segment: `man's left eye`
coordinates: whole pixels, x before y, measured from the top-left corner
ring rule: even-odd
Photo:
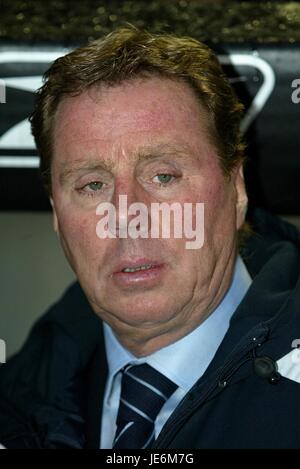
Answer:
[[[164,173],[163,174],[159,174],[154,177],[154,181],[156,177],[158,179],[154,182],[159,182],[161,184],[166,184],[170,182],[174,177],[173,175]]]

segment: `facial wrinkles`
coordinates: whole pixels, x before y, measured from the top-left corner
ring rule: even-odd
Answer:
[[[107,128],[115,131],[129,126],[143,131],[156,130],[160,130],[165,127],[171,128],[175,125],[181,125],[184,121],[190,126],[194,125],[199,116],[196,114],[203,113],[196,101],[192,90],[185,86],[183,95],[182,84],[167,79],[155,78],[150,80],[141,80],[137,79],[130,82],[126,82],[117,87],[109,87],[105,86],[95,89],[96,93],[95,99],[92,95],[92,102],[98,106],[99,115],[96,114],[95,118],[102,118],[101,122],[107,123]],[[155,92],[153,92],[153,84],[158,83],[161,90],[160,97],[155,97]],[[141,94],[139,90],[139,84],[144,87],[144,92]],[[105,116],[101,116],[103,107],[107,108]],[[187,93],[189,98],[187,103]],[[109,106],[106,105],[109,100]],[[124,92],[120,93],[123,88]]]
[[[158,137],[154,144],[150,139],[147,140],[140,135],[143,145],[141,146],[139,141],[134,141],[134,132],[113,142],[101,140],[82,142],[71,147],[65,154],[65,159],[62,163],[58,165],[58,172],[62,183],[68,178],[73,178],[77,175],[100,171],[107,173],[108,178],[120,177],[124,180],[131,175],[138,171],[141,166],[149,163],[166,165],[171,164],[183,172],[188,181],[197,183],[197,178],[203,174],[201,167],[206,164],[206,171],[212,172],[217,165],[215,153],[204,144],[199,149],[193,148],[192,141],[190,146],[178,140],[173,143],[171,138]],[[190,156],[198,151],[199,156],[199,160]],[[214,184],[220,184],[215,179]],[[83,158],[86,154],[90,158]],[[193,166],[193,171],[191,171],[191,162]],[[185,171],[186,167],[188,172]]]
[[[62,141],[66,140],[65,135],[76,135],[75,140],[84,142],[99,139],[99,123],[101,123],[100,130],[107,140],[113,140],[129,133],[130,129],[135,129],[135,139],[140,132],[159,134],[165,130],[169,131],[176,127],[185,128],[185,133],[190,133],[191,129],[198,127],[198,121],[201,116],[203,121],[207,123],[206,112],[199,107],[191,90],[185,88],[189,99],[180,99],[182,91],[177,84],[169,81],[160,80],[160,85],[166,89],[166,97],[153,99],[153,94],[146,85],[144,94],[140,95],[132,85],[128,93],[121,94],[114,88],[109,88],[102,93],[101,87],[96,97],[84,93],[80,98],[79,107],[76,98],[66,98],[58,111],[56,121],[60,120],[60,125],[55,130],[58,139],[63,135]],[[172,91],[174,87],[176,99],[172,102],[168,96]],[[75,117],[80,113],[80,120]]]
[[[67,164],[96,162],[108,164],[115,195],[126,194],[130,196],[129,203],[136,201],[146,202],[153,201],[157,194],[167,194],[165,200],[171,202],[204,202],[208,211],[206,220],[205,245],[199,253],[184,251],[184,240],[126,239],[98,240],[95,233],[96,219],[91,217],[90,202],[84,202],[78,211],[76,198],[66,197],[61,189],[59,215],[63,218],[61,227],[81,280],[96,311],[116,326],[119,332],[125,331],[124,340],[136,331],[136,340],[140,342],[154,335],[154,339],[173,328],[173,338],[177,338],[179,329],[190,328],[202,319],[220,298],[227,283],[223,277],[229,276],[230,252],[234,243],[230,234],[232,210],[229,203],[230,193],[223,181],[214,150],[207,139],[205,113],[196,108],[194,97],[185,88],[182,92],[171,82],[158,84],[153,82],[140,88],[112,89],[102,94],[100,89],[98,102],[86,96],[79,97],[77,103],[69,101],[59,115],[57,155],[63,155]],[[185,144],[186,164],[184,171],[185,177],[178,190],[148,193],[148,187],[140,177],[144,163],[138,164],[139,155],[144,152],[146,146],[153,149],[159,142],[177,145]],[[143,257],[162,260],[169,267],[168,273],[154,291],[130,290],[131,294],[117,290],[109,280],[113,269],[122,260]],[[140,324],[147,325],[147,336],[140,328]],[[173,289],[177,294],[176,299],[168,293]],[[159,155],[163,156],[164,152],[160,148]],[[149,170],[149,179],[154,175]],[[66,205],[62,199],[67,199]]]

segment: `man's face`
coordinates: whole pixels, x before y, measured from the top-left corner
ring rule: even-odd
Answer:
[[[235,169],[230,180],[225,179],[218,162],[216,149],[208,137],[209,127],[207,114],[198,103],[192,90],[184,83],[164,78],[154,77],[147,79],[137,79],[112,87],[100,86],[78,96],[64,99],[60,104],[55,120],[52,177],[54,222],[65,252],[95,312],[110,324],[122,343],[138,355],[145,355],[187,334],[205,319],[221,300],[230,284],[236,253],[236,232],[243,222],[246,199],[241,171]],[[124,213],[119,213],[119,195],[127,195],[127,205],[142,201],[150,209],[152,203],[204,203],[204,246],[198,250],[186,249],[186,238],[116,238],[101,239],[95,234],[99,218],[95,210],[101,202],[111,202],[116,208],[117,217],[124,217]],[[146,270],[126,273],[122,270],[143,265]]]

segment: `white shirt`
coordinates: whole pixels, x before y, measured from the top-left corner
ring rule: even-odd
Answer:
[[[194,330],[184,337],[146,357],[138,358],[121,345],[108,325],[104,322],[104,335],[108,366],[108,375],[104,397],[101,427],[101,437],[100,448],[111,450],[116,430],[116,421],[121,390],[121,369],[129,363],[134,364],[147,363],[174,382],[179,387],[163,406],[155,421],[155,438],[156,438],[169,417],[185,395],[194,384],[203,374],[213,358],[228,329],[231,317],[245,295],[252,281],[243,261],[238,255],[232,281],[229,289],[221,302],[209,317]]]

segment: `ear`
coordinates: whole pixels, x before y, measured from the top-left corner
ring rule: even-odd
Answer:
[[[242,162],[237,168],[235,174],[235,178],[236,200],[236,227],[238,231],[244,223],[247,211],[248,203],[248,199],[246,191],[244,178],[243,167]]]
[[[58,236],[59,234],[58,221],[56,211],[54,202],[52,197],[50,197],[50,202],[52,207],[53,213],[53,228],[55,232],[56,232]]]

